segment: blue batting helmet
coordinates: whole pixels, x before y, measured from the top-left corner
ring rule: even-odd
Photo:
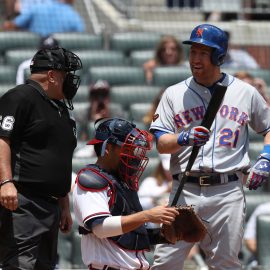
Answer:
[[[183,44],[188,44],[190,45],[194,43],[202,44],[206,46],[210,47],[214,49],[211,56],[211,60],[214,65],[220,66],[224,61],[224,59],[226,55],[228,47],[228,37],[226,33],[224,31],[217,27],[213,25],[209,24],[203,24],[196,26],[191,33],[190,38],[189,40],[183,41]]]

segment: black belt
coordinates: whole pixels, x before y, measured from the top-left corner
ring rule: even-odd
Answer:
[[[197,184],[201,186],[206,186],[213,185],[224,184],[229,182],[236,181],[239,179],[237,175],[235,174],[224,176],[222,178],[220,174],[216,174],[218,175],[210,175],[192,176],[188,176],[185,182]],[[179,175],[174,175],[174,178],[177,179]],[[225,180],[226,179],[228,180]]]
[[[92,267],[91,263],[88,267],[89,270],[120,270],[117,268],[110,267],[106,265],[105,265],[101,268],[96,268]]]

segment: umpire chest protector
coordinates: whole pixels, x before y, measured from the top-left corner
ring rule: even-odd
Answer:
[[[114,176],[111,175],[102,170],[96,165],[89,165],[84,169],[80,171],[78,178],[78,185],[84,190],[94,191],[103,190],[109,186],[111,190],[109,205],[111,216],[124,216],[139,212],[143,210],[139,201],[137,192],[130,189],[125,185],[117,181]],[[150,250],[150,245],[148,236],[147,231],[144,224],[137,229],[127,233],[117,236],[107,238],[114,242],[122,248],[135,251],[142,250]]]

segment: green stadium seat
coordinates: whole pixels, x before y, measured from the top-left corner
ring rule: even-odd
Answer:
[[[242,68],[241,70],[245,71],[251,74],[252,76],[261,78],[265,81],[268,86],[270,86],[270,69],[248,69]],[[233,75],[240,70],[238,69],[231,69],[225,68],[222,70],[226,73]]]
[[[254,163],[260,153],[262,152],[264,144],[263,141],[263,139],[260,140],[262,141],[253,141],[255,142],[251,141],[249,144],[249,156],[252,162],[253,163]]]
[[[9,65],[15,66],[17,68],[24,60],[31,59],[34,55],[36,52],[36,50],[32,49],[19,49],[13,50],[14,49],[6,51],[5,56],[5,63]]]
[[[147,112],[151,109],[152,104],[150,103],[135,103],[130,106],[130,119],[138,122],[142,122],[143,118]]]
[[[30,48],[37,49],[39,45],[40,40],[39,36],[30,32],[11,31],[13,32],[0,32],[0,53],[3,53],[8,50],[13,49],[25,48],[30,49]]]
[[[257,134],[251,127],[247,128],[249,129],[249,141],[252,142],[263,142],[263,136],[259,134]]]
[[[158,67],[154,69],[153,74],[153,84],[157,86],[166,87],[167,87],[180,82],[186,79],[192,75],[190,69],[188,68],[177,66],[172,66],[168,67]]]
[[[16,68],[12,66],[8,65],[0,65],[0,83],[9,84],[14,84],[15,86],[16,78]]]
[[[97,162],[96,161],[96,157],[93,157],[89,158],[73,158],[72,161],[72,171],[77,174],[79,171],[80,170],[86,166],[88,164]]]
[[[130,59],[130,64],[133,66],[141,66],[147,61],[154,58],[154,54],[155,54],[154,50],[144,50],[142,51],[133,51],[131,52],[129,57]]]
[[[125,33],[115,33],[110,36],[110,49],[123,51],[124,53],[128,54],[132,51],[136,50],[140,50],[155,49],[156,46],[160,40],[161,36],[162,35],[158,33],[136,32],[127,32]]]
[[[81,249],[81,234],[80,236],[77,230],[78,226],[78,224],[74,229],[74,231],[72,235],[72,255],[71,257],[72,269],[86,269],[86,267],[83,262],[82,260]]]
[[[84,50],[91,49],[103,49],[103,39],[101,35],[97,35],[86,33],[57,33],[53,34],[53,36],[59,43],[60,46],[66,49],[71,50],[79,50],[86,49]]]
[[[262,270],[270,269],[270,232],[269,234],[270,228],[270,215],[259,215],[257,219],[257,230],[256,234],[257,240],[257,251],[258,265],[263,267],[256,269],[264,269]]]
[[[90,82],[94,82],[100,79],[108,81],[108,82],[111,86],[116,85],[135,85],[144,84],[145,82],[145,77],[143,68],[138,67],[122,66],[109,66],[107,67],[91,67],[90,66],[88,75],[90,79]]]
[[[1,82],[0,87],[0,97],[9,90],[15,87],[15,84],[2,84]]]
[[[146,177],[147,177],[151,175],[155,170],[160,162],[160,158],[158,157],[151,157],[150,156],[149,161],[140,179],[139,185]]]
[[[160,91],[160,87],[155,86],[143,85],[127,85],[123,86],[113,86],[111,89],[111,98],[112,102],[121,104],[125,110],[128,110],[131,104],[138,103],[150,103],[154,101],[154,100],[158,95]]]
[[[266,202],[270,202],[270,199],[269,192],[255,191],[248,192],[250,191],[246,192],[245,191],[246,201],[246,221],[247,221],[257,206],[261,204]]]
[[[72,265],[71,263],[72,251],[72,237],[73,231],[72,231],[67,234],[62,234],[64,233],[59,232],[58,237],[58,252],[59,258],[58,265],[60,269],[71,269]]]
[[[88,70],[89,67],[100,66],[123,66],[127,64],[126,58],[124,54],[123,53],[119,51],[99,50],[82,50],[80,51],[74,51],[74,53],[78,55],[82,61],[83,67],[84,70]]]

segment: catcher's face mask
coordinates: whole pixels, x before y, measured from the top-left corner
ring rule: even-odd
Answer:
[[[140,177],[145,169],[149,159],[146,155],[147,151],[151,149],[152,145],[152,136],[148,132],[144,131],[134,128],[128,135],[125,141],[121,147],[120,156],[119,173],[123,181],[127,184],[130,189],[137,191],[138,189],[138,185]]]

